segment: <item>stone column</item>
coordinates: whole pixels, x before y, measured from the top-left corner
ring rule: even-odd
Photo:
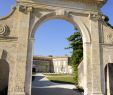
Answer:
[[[33,47],[34,39],[33,38],[29,38],[28,43],[28,50],[27,54],[28,52],[27,57],[26,71],[26,76],[25,89],[26,95],[31,95],[32,83],[32,71],[33,57]]]
[[[91,78],[92,74],[91,67],[91,59],[90,61],[91,57],[90,58],[91,54],[91,43],[83,43],[83,49],[84,47],[83,56],[84,56],[83,63],[84,67],[83,65],[84,69],[83,67],[84,71],[84,78],[83,76],[84,82],[84,86],[83,84],[84,88],[84,95],[91,95],[92,89],[91,90],[92,85]]]
[[[17,59],[17,55],[16,51],[18,51],[14,48],[18,48],[13,46],[11,51],[13,52],[11,53],[8,52],[8,58],[7,59],[10,67],[9,70],[10,68],[9,76],[8,89],[8,94],[6,95],[15,95],[14,92],[15,92],[14,89],[15,91],[16,77],[16,69]],[[9,57],[9,55],[10,55],[10,56]]]
[[[28,44],[29,32],[29,28],[30,16],[30,12],[27,11],[27,7],[24,7],[20,5],[18,5],[17,8],[17,15],[16,19],[17,17],[16,23],[17,21],[17,26],[15,31],[18,33],[18,37],[17,52],[17,57],[16,61],[17,59],[16,68],[15,75],[15,79],[14,83],[15,81],[14,90],[14,94],[11,95],[26,95],[25,90],[25,86],[26,76],[27,72],[26,74],[27,60]]]
[[[92,71],[92,94],[90,95],[104,95],[102,88],[102,82],[101,77],[102,79],[101,75],[102,77],[101,73],[102,71],[101,67],[102,63],[101,59],[100,55],[101,57],[100,46],[100,37],[99,32],[101,31],[100,28],[100,15],[96,14],[92,14],[94,15],[91,14],[90,26],[91,24],[90,28],[91,26],[90,30],[91,28],[90,32],[91,30],[91,39],[92,37],[91,42],[92,40],[91,47],[91,57]]]

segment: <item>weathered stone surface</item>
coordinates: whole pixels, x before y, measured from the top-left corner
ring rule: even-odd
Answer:
[[[17,2],[24,2],[22,3],[29,2],[36,3],[42,5],[40,4],[45,5],[58,6],[66,8],[64,7],[66,7],[69,8],[67,7],[71,8],[75,8],[79,10],[83,9],[86,10],[98,10],[99,4],[100,6],[100,7],[107,1],[105,0],[17,0]]]
[[[78,79],[78,83],[80,87],[84,87],[84,82],[83,78],[84,74],[84,65],[83,60],[78,67],[78,76],[79,74]]]
[[[108,0],[61,0],[63,1],[59,0],[51,0],[51,2],[63,2],[61,1],[66,2],[76,2],[89,3],[101,3],[99,2],[103,3],[107,1]],[[16,0],[19,1],[37,1],[35,2],[42,1],[40,0]],[[41,0],[43,1],[48,1],[50,0]]]
[[[1,57],[3,50],[7,51],[7,59],[3,62],[3,60],[1,61],[2,63],[6,62],[9,64],[9,74],[8,91],[8,95],[31,95],[31,91],[32,61],[32,50],[34,41],[33,40],[37,27],[44,22],[50,19],[54,19],[57,18],[66,20],[70,22],[80,30],[82,35],[83,41],[83,49],[84,49],[83,53],[84,57],[83,62],[83,71],[81,71],[83,81],[82,86],[84,89],[84,95],[105,95],[105,75],[104,71],[106,64],[111,63],[113,63],[113,33],[113,29],[107,26],[102,18],[102,14],[98,12],[99,8],[104,4],[105,0],[91,0],[91,2],[88,1],[90,0],[79,0],[74,1],[58,0],[37,0],[35,3],[35,0],[17,0],[17,5],[9,15],[5,17],[0,19],[0,56],[2,60],[5,56]],[[0,71],[0,74],[3,74],[4,71],[2,71]],[[5,24],[5,28],[3,28],[4,26]],[[7,77],[5,80],[7,81]],[[0,88],[2,88],[1,84]],[[100,7],[97,6],[100,5]]]

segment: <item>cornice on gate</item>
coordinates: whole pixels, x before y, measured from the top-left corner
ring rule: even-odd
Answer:
[[[52,1],[57,1],[61,2],[59,1],[70,2],[76,2],[89,3],[104,3],[108,0],[49,0]],[[36,2],[41,1],[50,1],[48,0],[15,0],[18,1],[25,1],[23,2],[28,1],[38,1]]]
[[[71,9],[84,10],[89,10],[93,11],[91,10],[95,11],[99,10],[106,2],[108,0],[16,0],[18,4],[30,5],[31,6],[37,8],[35,7],[39,7],[37,5],[43,6],[44,8],[48,6],[59,7],[66,8],[70,9],[69,8]]]

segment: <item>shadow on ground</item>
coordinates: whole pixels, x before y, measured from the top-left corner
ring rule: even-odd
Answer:
[[[44,87],[56,85],[57,84],[44,79],[42,79],[46,77],[44,76],[36,76],[34,79],[33,83],[32,81],[32,86],[36,88],[40,87]]]
[[[70,89],[62,88],[37,88],[39,89],[35,88],[32,88],[32,95],[82,95],[82,93],[74,91]]]
[[[70,87],[66,87],[66,85],[57,83],[50,82],[46,77],[40,74],[39,75],[38,77],[37,75],[32,83],[32,95],[81,95],[83,94],[77,91],[72,89],[72,87],[68,86]]]

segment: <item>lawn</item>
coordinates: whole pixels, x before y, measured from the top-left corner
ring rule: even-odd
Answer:
[[[73,78],[72,75],[66,74],[44,74],[50,81],[58,83],[63,83],[74,84],[75,83]]]

